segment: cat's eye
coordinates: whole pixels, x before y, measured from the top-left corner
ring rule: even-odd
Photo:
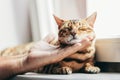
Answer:
[[[93,31],[93,29],[89,28],[86,30],[89,32]]]
[[[60,34],[64,33],[66,31],[64,30],[60,30],[59,33]]]
[[[71,27],[67,27],[63,29],[64,32],[72,30],[71,29]]]
[[[78,28],[78,30],[85,31],[87,29],[85,28],[80,28],[82,27]]]
[[[78,24],[81,25],[81,23]]]

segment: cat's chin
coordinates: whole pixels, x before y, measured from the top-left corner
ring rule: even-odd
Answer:
[[[79,39],[74,39],[70,40],[67,44],[73,44],[81,42],[81,40]]]

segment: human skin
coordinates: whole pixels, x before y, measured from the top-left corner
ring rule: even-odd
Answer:
[[[87,37],[83,39],[83,40],[78,43],[75,44],[71,46],[68,46],[64,48],[60,48],[60,47],[49,44],[49,43],[55,39],[56,38],[52,35],[48,35],[45,39],[40,41],[33,46],[30,51],[29,54],[20,55],[18,56],[4,57],[0,57],[0,80],[5,80],[18,74],[19,74],[31,71],[32,70],[34,70],[38,68],[49,64],[58,62],[70,55],[74,54],[75,52],[79,50],[79,51],[84,49],[90,45],[91,44],[91,40],[94,38],[90,37]]]

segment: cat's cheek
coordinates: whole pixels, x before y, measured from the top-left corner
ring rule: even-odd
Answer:
[[[59,40],[60,43],[67,44],[68,42],[68,38],[64,37],[60,37]]]
[[[65,38],[59,37],[59,39],[58,39],[60,43],[64,43],[64,39]]]

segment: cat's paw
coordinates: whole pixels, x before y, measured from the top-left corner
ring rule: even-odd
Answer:
[[[69,67],[63,67],[61,68],[62,70],[62,74],[71,74],[72,73],[72,69]]]
[[[71,74],[72,73],[72,69],[69,67],[62,67],[57,69],[57,74]]]
[[[100,72],[100,68],[95,66],[89,66],[85,67],[85,72],[90,73],[99,73]]]

